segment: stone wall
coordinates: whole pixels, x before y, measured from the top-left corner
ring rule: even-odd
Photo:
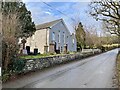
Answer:
[[[41,69],[49,67],[56,65],[62,64],[72,61],[80,60],[86,57],[92,56],[92,55],[100,53],[101,52],[96,51],[95,53],[94,51],[94,54],[91,52],[84,54],[86,53],[82,54],[83,53],[79,54],[81,53],[71,54],[62,55],[58,56],[49,57],[34,59],[27,59],[26,65],[25,66],[23,70],[24,73],[31,71],[41,70]]]

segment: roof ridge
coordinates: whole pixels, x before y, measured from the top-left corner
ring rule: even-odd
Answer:
[[[61,20],[64,20],[62,18],[60,19],[58,19],[50,21],[44,23],[38,24],[39,26],[40,25],[53,22]],[[36,25],[36,26],[37,26],[38,25]]]
[[[62,19],[63,18],[59,19],[48,22],[42,24],[36,25],[36,29],[44,29],[50,27],[59,21],[64,20]]]

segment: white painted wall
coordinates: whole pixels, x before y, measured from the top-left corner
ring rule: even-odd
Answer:
[[[46,30],[47,30],[47,43],[49,47],[49,31],[50,30],[45,29],[41,29],[43,30],[37,30],[33,36],[27,39],[27,41],[26,46],[30,46],[31,53],[32,52],[34,52],[34,48],[38,48],[38,52],[43,53],[44,53],[44,47],[46,44]]]
[[[57,43],[57,49],[58,49],[58,44],[60,45],[60,48],[62,47],[63,49],[65,44],[68,44],[68,51],[76,51],[76,38],[74,36],[71,36],[70,32],[68,31],[68,29],[65,27],[64,23],[62,21],[53,26],[50,30],[50,33],[49,34],[50,37],[49,37],[49,40],[50,42],[49,43],[51,43],[52,40],[52,34],[54,32],[55,33],[55,41]],[[59,42],[58,42],[58,35],[60,30],[60,44],[59,44]],[[64,34],[65,33],[65,43],[64,43],[64,37],[63,37]],[[72,42],[73,39],[75,40],[74,42],[74,46]],[[63,32],[65,32],[63,33]],[[61,49],[60,49],[61,50]]]

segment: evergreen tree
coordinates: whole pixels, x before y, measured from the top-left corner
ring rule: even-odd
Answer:
[[[82,24],[81,21],[78,25],[78,26],[76,30],[76,34],[77,44],[77,48],[80,49],[81,49],[85,47],[85,32]]]

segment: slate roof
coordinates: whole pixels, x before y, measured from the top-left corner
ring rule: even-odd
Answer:
[[[58,22],[62,20],[63,19],[59,19],[57,20],[56,20],[49,22],[38,25],[36,25],[36,28],[37,30],[49,28],[49,27],[53,26],[53,25],[58,23]]]

